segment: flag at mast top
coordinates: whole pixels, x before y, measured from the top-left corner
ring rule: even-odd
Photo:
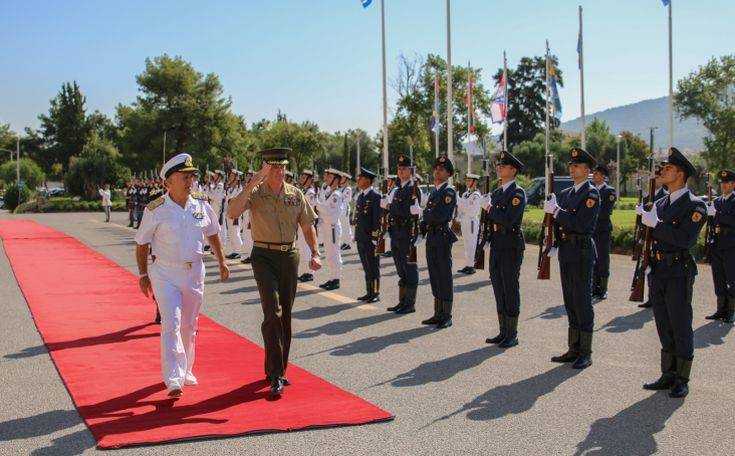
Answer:
[[[361,4],[362,4],[363,8],[366,8],[370,6],[372,2],[372,0],[360,0]]]
[[[670,0],[662,0],[663,5],[665,6],[669,6],[670,2]]]

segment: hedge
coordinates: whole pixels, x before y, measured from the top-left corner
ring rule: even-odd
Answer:
[[[76,201],[64,198],[47,200],[43,198],[38,199],[22,204],[15,210],[15,213],[42,213],[65,212],[104,212],[100,201]],[[112,211],[121,212],[126,212],[127,209],[124,201],[113,201],[112,206]]]

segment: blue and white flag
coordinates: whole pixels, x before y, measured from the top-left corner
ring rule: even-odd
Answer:
[[[664,6],[669,6],[670,2],[670,0],[662,0]]]
[[[562,107],[558,89],[555,68],[553,64],[550,64],[549,85],[549,95],[551,103],[551,113],[555,119],[561,120],[562,115]]]
[[[370,6],[372,2],[372,0],[360,0],[361,4],[362,4],[363,8],[366,8]]]

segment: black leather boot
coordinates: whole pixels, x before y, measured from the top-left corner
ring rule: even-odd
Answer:
[[[422,321],[421,324],[426,325],[435,325],[441,321],[441,301],[434,297],[434,312],[433,316],[428,319]]]
[[[725,313],[723,317],[723,321],[727,323],[735,323],[735,298],[731,297],[727,297],[727,302],[725,308]]]
[[[592,365],[591,352],[592,341],[593,333],[589,332],[581,331],[579,334],[579,353],[578,357],[574,362],[572,367],[575,369],[585,369]]]
[[[561,363],[573,362],[578,358],[579,354],[579,345],[580,335],[579,331],[575,328],[568,328],[568,351],[561,355],[552,357],[551,360],[552,362]]]
[[[608,281],[609,277],[600,277],[599,280],[599,285],[597,298],[600,300],[606,300],[608,297]]]
[[[676,375],[676,361],[674,355],[672,354],[661,350],[661,370],[662,374],[659,379],[651,383],[644,384],[643,388],[647,390],[663,390],[671,388],[673,386]]]
[[[711,320],[715,320],[720,319],[725,317],[727,302],[727,296],[717,296],[717,309],[715,313],[711,315],[705,317],[706,319]]]
[[[505,339],[505,318],[503,314],[498,314],[499,328],[499,333],[496,337],[486,339],[486,343],[491,344],[497,344],[501,342]]]
[[[444,301],[440,300],[441,308],[441,319],[437,325],[437,329],[444,329],[452,326],[452,313],[453,301]]]
[[[393,306],[387,308],[387,311],[396,311],[401,308],[404,304],[405,298],[405,290],[406,290],[405,286],[403,286],[399,284],[399,301],[397,305]]]
[[[509,348],[518,345],[517,333],[518,317],[505,317],[505,337],[502,342],[500,342],[498,346],[502,348]]]
[[[689,391],[688,384],[690,377],[692,362],[693,361],[678,357],[676,361],[677,366],[676,371],[676,378],[669,394],[670,398],[683,398],[687,396]]]
[[[405,294],[404,305],[399,308],[396,312],[398,314],[407,314],[415,312],[415,303],[417,291],[417,287],[410,287],[406,286],[405,289]]]

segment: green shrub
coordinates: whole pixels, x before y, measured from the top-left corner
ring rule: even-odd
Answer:
[[[8,188],[4,195],[4,200],[6,208],[12,212],[22,203],[30,201],[32,194],[28,188],[24,186],[20,187],[16,185]]]
[[[19,165],[20,171],[20,176],[21,180],[26,187],[33,190],[42,185],[45,180],[45,176],[41,168],[30,158],[22,158]],[[16,161],[9,161],[0,166],[0,179],[8,183],[12,182],[15,183],[16,177]]]

